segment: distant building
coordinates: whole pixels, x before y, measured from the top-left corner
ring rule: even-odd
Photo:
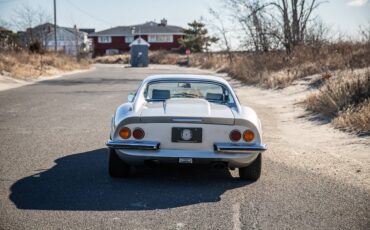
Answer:
[[[93,28],[79,28],[79,31],[84,32],[85,32],[89,35],[90,34],[95,33],[95,29]]]
[[[179,27],[180,26],[167,25],[167,20],[163,19],[160,24],[152,21],[143,24],[127,26],[119,26],[87,35],[93,40],[93,55],[97,56],[117,54],[126,52],[130,50],[130,44],[139,37],[142,38],[150,44],[150,50],[157,50],[161,49],[166,50],[176,50],[180,49],[179,39],[184,37],[183,28]]]
[[[64,27],[57,26],[57,51],[63,51],[67,54],[72,55],[76,55],[78,48],[80,52],[89,52],[91,49],[91,42],[88,38],[88,33],[81,31],[76,28],[72,28]],[[54,31],[54,25],[50,23],[44,23],[46,24],[39,25],[33,28],[30,28],[20,34],[22,42],[24,46],[29,46],[33,42],[38,41],[48,50],[54,50],[55,46]]]

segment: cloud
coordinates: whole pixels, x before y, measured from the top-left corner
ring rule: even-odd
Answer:
[[[349,0],[348,5],[351,6],[361,6],[365,5],[368,1],[369,0]]]

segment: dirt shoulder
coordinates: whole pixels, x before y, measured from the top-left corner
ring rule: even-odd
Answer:
[[[269,150],[263,155],[276,162],[287,164],[336,179],[343,183],[361,187],[370,191],[370,137],[360,137],[342,132],[333,128],[330,123],[318,119],[308,114],[299,103],[310,92],[307,87],[305,81],[300,81],[282,90],[266,90],[254,87],[244,86],[238,81],[227,78],[235,87],[242,104],[250,106],[257,112],[262,122],[264,134],[264,141],[268,144]]]

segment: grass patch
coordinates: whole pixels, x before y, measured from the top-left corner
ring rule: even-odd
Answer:
[[[24,51],[19,51],[17,52],[6,52],[0,53],[0,74],[7,75],[17,79],[28,80],[37,78],[41,76],[48,76],[59,73],[65,71],[69,71],[79,69],[84,69],[89,68],[89,61],[83,60],[77,62],[75,58],[59,53],[54,53],[50,52],[43,54],[37,54],[31,53]]]
[[[100,56],[96,57],[94,60],[95,63],[110,64],[128,64],[130,60],[130,55],[128,54],[118,54],[120,55],[116,55]]]
[[[361,73],[356,73],[352,71],[344,71],[335,76],[325,81],[325,83],[320,87],[318,91],[309,95],[305,101],[306,108],[313,112],[322,114],[331,119],[335,127],[347,130],[361,134],[370,134],[370,75],[370,71],[368,70]]]
[[[342,112],[336,117],[333,119],[333,123],[335,127],[343,130],[356,133],[360,135],[370,135],[370,99],[367,99],[362,103],[357,106],[351,106]]]

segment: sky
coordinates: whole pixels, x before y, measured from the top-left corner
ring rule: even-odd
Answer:
[[[169,24],[181,26],[185,27],[188,22],[201,17],[206,18],[211,18],[207,10],[211,7],[218,11],[222,12],[224,8],[222,4],[222,0],[139,0],[135,1],[131,0],[57,0],[57,24],[63,26],[71,27],[75,24],[80,28],[94,28],[98,31],[106,29],[114,26],[138,24],[148,21],[156,20],[158,22],[163,18],[167,19]],[[338,33],[348,36],[357,36],[360,25],[364,26],[370,24],[370,4],[369,0],[330,0],[320,6],[316,12],[326,24],[330,27],[332,32]],[[10,22],[14,20],[16,10],[26,4],[30,5],[38,9],[44,9],[52,18],[53,12],[53,0],[0,0],[0,20]]]

